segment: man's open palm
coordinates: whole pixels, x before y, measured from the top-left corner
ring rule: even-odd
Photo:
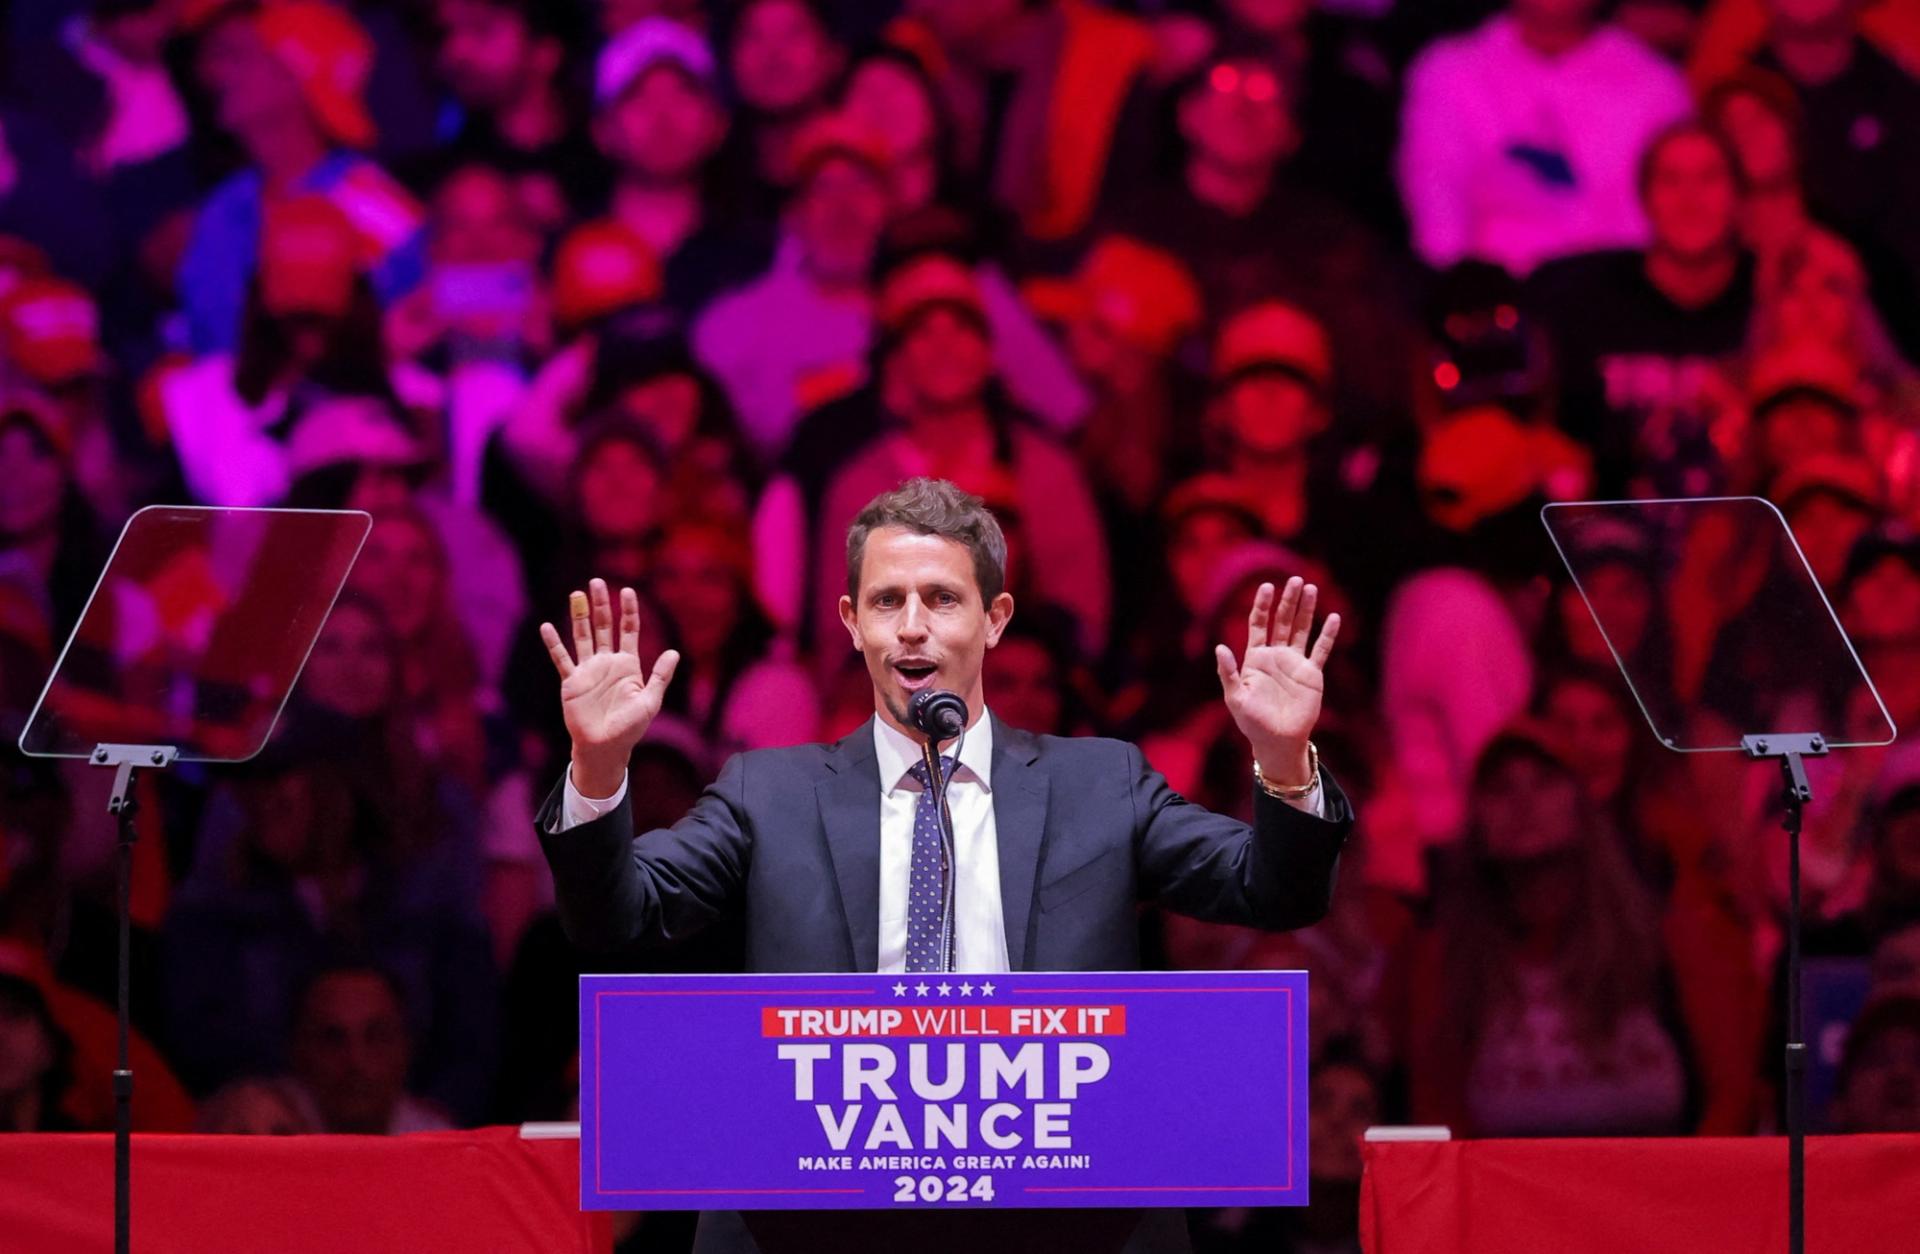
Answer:
[[[1248,645],[1244,659],[1236,661],[1227,645],[1216,646],[1216,661],[1225,700],[1235,723],[1259,753],[1305,743],[1318,719],[1324,691],[1324,670],[1342,621],[1337,614],[1329,615],[1315,641],[1312,632],[1318,589],[1296,577],[1289,580],[1276,605],[1276,591],[1272,584],[1261,584],[1250,613]]]
[[[677,651],[663,651],[648,676],[638,654],[639,614],[637,594],[629,587],[621,590],[618,632],[616,637],[608,588],[603,580],[593,579],[587,594],[573,593],[570,606],[573,649],[571,654],[556,629],[549,623],[541,624],[541,637],[562,680],[561,697],[564,721],[578,759],[582,752],[624,760],[643,737],[661,708],[665,692],[680,659]]]

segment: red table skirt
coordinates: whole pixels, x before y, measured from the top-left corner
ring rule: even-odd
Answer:
[[[279,1254],[375,1254],[386,1251],[461,1254],[604,1254],[611,1242],[604,1216],[584,1216],[578,1209],[578,1140],[522,1140],[515,1128],[386,1138],[318,1136],[293,1137],[135,1136],[133,1152],[133,1249],[138,1254],[216,1254],[227,1250]],[[102,1135],[0,1135],[0,1249],[9,1254],[85,1254],[113,1249],[112,1137]]]
[[[1787,1248],[1786,1142],[1782,1138],[1427,1142],[1367,1144],[1361,1220],[1367,1254],[1619,1254],[1623,1251],[1670,1251],[1676,1254],[1782,1254]],[[1810,1137],[1807,1146],[1807,1254],[1913,1254],[1920,1249],[1920,1136]]]

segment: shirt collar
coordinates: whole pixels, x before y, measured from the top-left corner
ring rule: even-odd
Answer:
[[[910,781],[908,774],[912,766],[922,759],[921,744],[877,715],[872,719],[878,774],[886,792],[906,786],[918,792],[918,784]],[[991,791],[991,762],[993,746],[993,726],[990,711],[983,709],[980,717],[962,736],[954,778],[971,778],[987,791]]]

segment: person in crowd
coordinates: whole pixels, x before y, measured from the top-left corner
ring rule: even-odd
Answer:
[[[87,504],[74,473],[72,436],[64,418],[38,394],[16,390],[0,393],[0,576],[16,593],[23,613],[30,611],[36,635],[44,631],[48,644],[65,639],[77,623],[107,552],[98,517]]]
[[[925,64],[904,48],[884,42],[853,59],[846,73],[838,101],[841,109],[884,138],[889,157],[888,170],[895,213],[906,214],[940,203],[956,203],[961,199],[953,171],[954,134],[941,96]]]
[[[492,1084],[497,1013],[495,976],[481,919],[478,805],[453,776],[427,770],[410,713],[399,701],[399,646],[375,605],[350,595],[339,601],[306,666],[299,701],[266,751],[208,803],[191,866],[165,919],[161,964],[172,1056],[197,1092],[247,1074],[272,1074],[287,1064],[287,1033],[296,1016],[295,996],[312,973],[343,957],[373,957],[400,981],[424,1091],[467,1120],[480,1118]]]
[[[594,138],[613,168],[613,187],[606,211],[650,249],[663,270],[668,300],[689,319],[722,292],[745,283],[765,266],[769,251],[760,222],[771,215],[768,207],[746,203],[747,198],[719,190],[717,161],[731,124],[714,55],[705,38],[680,22],[649,17],[621,30],[600,52],[594,79]]]
[[[321,1130],[308,1120],[303,1096],[285,1080],[247,1078],[234,1081],[210,1095],[200,1106],[195,1130],[206,1135],[289,1136],[313,1133]]]
[[[475,792],[483,790],[486,773],[486,747],[481,723],[478,658],[454,606],[447,552],[432,521],[422,512],[404,507],[382,512],[375,520],[350,575],[348,587],[379,606],[398,646],[399,699],[410,712],[421,758],[427,770],[453,777]]]
[[[739,415],[742,429],[757,452],[769,462],[778,459],[804,412],[861,387],[872,326],[871,271],[879,241],[892,211],[886,141],[846,113],[817,116],[796,140],[793,157],[797,185],[786,215],[787,230],[768,272],[711,304],[693,325],[692,342],[696,358],[723,384]]]
[[[1503,11],[1472,32],[1439,40],[1420,52],[1408,69],[1396,169],[1416,252],[1430,265],[1441,269],[1467,257],[1490,260],[1521,276],[1553,256],[1643,243],[1648,228],[1634,186],[1643,151],[1657,131],[1691,111],[1682,75],[1639,41],[1601,19],[1601,0],[1510,0]]]
[[[818,718],[818,698],[805,668],[772,652],[773,628],[753,600],[752,555],[742,531],[720,522],[687,517],[668,522],[657,541],[649,585],[665,616],[672,647],[681,654],[681,681],[665,709],[686,718],[712,747],[708,759],[740,751],[808,742]]]
[[[1646,247],[1581,254],[1548,262],[1532,273],[1524,301],[1552,335],[1562,397],[1557,414],[1562,427],[1596,450],[1602,492],[1630,489],[1634,496],[1708,496],[1724,489],[1728,473],[1713,435],[1737,400],[1717,366],[1745,345],[1754,305],[1753,266],[1737,235],[1741,169],[1723,136],[1703,123],[1685,120],[1662,131],[1650,142],[1640,166],[1639,193],[1652,234]]]
[[[1435,893],[1433,925],[1410,940],[1395,1017],[1413,1117],[1473,1136],[1676,1134],[1691,1123],[1692,1040],[1672,1006],[1672,966],[1661,945],[1656,915],[1615,844],[1597,836],[1582,802],[1579,780],[1538,734],[1512,729],[1492,739],[1474,769],[1466,840]]]
[[[90,506],[103,519],[120,520],[158,484],[155,462],[141,433],[120,404],[108,354],[103,346],[98,305],[86,288],[57,277],[23,278],[0,298],[0,358],[26,385],[42,394],[71,435],[74,470]]]
[[[264,506],[280,500],[290,488],[287,448],[311,408],[336,398],[372,399],[397,408],[379,309],[369,282],[358,266],[359,248],[350,222],[332,201],[316,195],[276,200],[266,213],[258,272],[251,281],[243,333],[234,353],[213,353],[163,373],[156,386],[169,440],[188,491],[199,503],[224,506]]]
[[[1415,276],[1354,213],[1311,186],[1297,173],[1293,160],[1302,142],[1298,82],[1259,56],[1229,53],[1207,63],[1177,89],[1175,111],[1181,144],[1179,177],[1145,187],[1109,215],[1118,227],[1172,252],[1190,266],[1214,323],[1249,305],[1277,298],[1302,307],[1324,323],[1338,344],[1361,345],[1380,362],[1405,361],[1412,351]],[[1352,421],[1371,427],[1399,417],[1404,408],[1405,376],[1392,368],[1352,373],[1341,380],[1337,407]]]
[[[1750,63],[1786,78],[1794,87],[1804,125],[1806,177],[1817,213],[1875,261],[1876,297],[1910,354],[1920,349],[1920,247],[1908,225],[1920,211],[1920,84],[1910,66],[1903,66],[1858,32],[1863,0],[1768,0],[1767,44]]]
[[[218,8],[195,33],[195,70],[202,89],[210,96],[219,125],[242,149],[249,165],[215,189],[199,210],[178,272],[178,287],[195,353],[230,353],[242,344],[251,287],[268,207],[293,197],[316,196],[330,203],[347,223],[371,289],[384,303],[407,293],[420,280],[423,213],[418,204],[384,169],[362,154],[378,137],[363,98],[375,54],[366,32],[346,9],[316,0],[296,0],[255,9],[243,6]]]
[[[970,181],[989,190],[989,199],[1015,219],[1026,238],[1045,246],[1070,240],[1088,227],[1104,202],[1147,179],[1152,147],[1122,138],[1150,134],[1156,101],[1148,76],[1156,53],[1151,31],[1137,19],[1106,7],[1063,0],[912,0],[908,19],[889,31],[894,39],[919,54],[923,63],[943,67],[935,77],[954,125],[956,169]]]
[[[1379,156],[1393,150],[1398,128],[1398,84],[1381,14],[1316,4],[1308,0],[1223,0],[1218,6],[1218,47],[1252,51],[1295,86],[1302,143],[1290,166],[1301,178],[1353,208],[1376,229],[1396,238],[1404,235],[1405,222],[1389,169]]]
[[[793,183],[797,140],[810,119],[828,107],[847,63],[847,51],[839,41],[822,0],[748,0],[732,7],[725,43],[728,75],[744,114],[732,137],[743,173],[742,184],[775,201]]]
[[[1842,1133],[1912,1133],[1920,1130],[1920,998],[1901,996],[1875,1001],[1861,1012],[1849,1029],[1838,1077],[1838,1088],[1829,1111],[1829,1126]]]
[[[844,526],[876,492],[907,477],[929,472],[983,486],[1003,481],[1018,511],[1025,548],[1012,559],[1016,580],[1022,568],[1037,599],[1072,615],[1078,645],[1097,654],[1105,645],[1111,610],[1107,550],[1092,492],[1071,453],[1014,410],[999,387],[986,312],[979,284],[965,260],[948,252],[928,251],[905,259],[888,274],[878,297],[880,389],[890,420],[878,435],[852,452],[827,482],[811,531],[813,583],[801,604],[811,606],[812,637],[824,663],[836,653],[837,616],[826,594],[842,568]]]
[[[1042,735],[1080,735],[1089,723],[1087,716],[1092,677],[1074,650],[1070,634],[1071,624],[1060,615],[1036,611],[1023,614],[1009,628],[986,662],[987,681],[993,685],[996,714],[1011,726]]]
[[[1309,1083],[1309,1206],[1297,1210],[1236,1208],[1211,1213],[1195,1233],[1195,1254],[1250,1254],[1254,1251],[1285,1251],[1289,1254],[1360,1254],[1359,1224],[1363,1137],[1368,1128],[1380,1123],[1385,1109],[1381,1081],[1354,1041],[1335,1040],[1318,1056]]]
[[[0,968],[0,1132],[26,1133],[79,1131],[78,1127],[63,1104],[71,1077],[72,1043],[57,1021],[39,982],[9,966]]]
[[[448,1130],[452,1125],[446,1114],[409,1092],[407,1084],[414,1049],[400,984],[378,967],[342,964],[315,973],[299,997],[288,1052],[293,1090],[309,1123],[331,1134],[390,1135]]]
[[[434,63],[454,102],[442,124],[443,145],[433,164],[439,169],[489,166],[506,180],[528,221],[552,233],[606,195],[605,162],[589,137],[567,79],[569,40],[576,36],[574,6],[529,0],[437,0],[433,8],[439,31]]]

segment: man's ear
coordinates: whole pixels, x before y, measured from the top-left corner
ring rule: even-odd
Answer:
[[[1011,620],[1014,609],[1014,600],[1011,594],[1003,591],[994,598],[987,608],[988,626],[985,646],[990,649],[996,647]]]
[[[851,597],[843,594],[839,599],[838,606],[840,618],[848,633],[855,651],[864,652],[861,636],[857,621],[857,614]]]

